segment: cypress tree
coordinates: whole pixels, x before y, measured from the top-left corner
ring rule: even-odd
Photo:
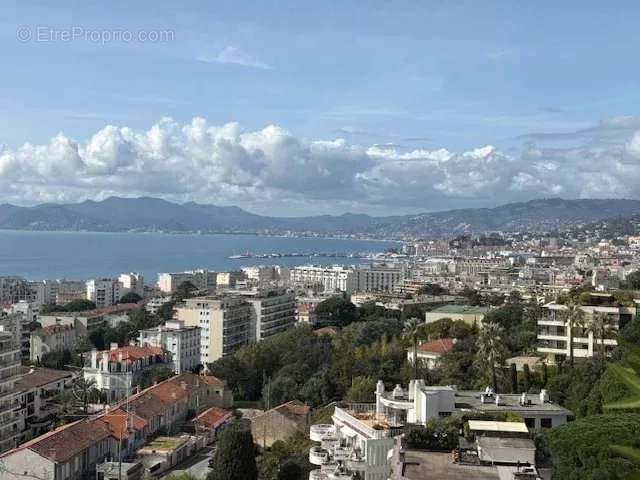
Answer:
[[[547,365],[546,363],[542,363],[542,386],[545,387],[546,387],[548,380],[548,372]]]
[[[216,451],[213,457],[212,466],[212,470],[207,476],[207,480],[257,480],[258,476],[255,458],[255,449],[252,435],[248,428],[236,424],[231,426],[222,433],[218,442]]]
[[[529,391],[531,385],[530,384],[531,377],[530,374],[530,369],[528,364],[525,364],[523,367],[524,387],[524,391],[527,392]]]
[[[517,371],[516,364],[512,363],[510,366],[511,388],[512,393],[518,393],[518,384]]]

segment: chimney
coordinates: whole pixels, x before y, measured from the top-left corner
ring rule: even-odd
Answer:
[[[546,389],[541,389],[540,394],[540,399],[541,403],[545,403],[548,402],[548,393]]]
[[[110,345],[110,350],[117,350],[118,348],[118,344],[116,342],[112,342]]]
[[[97,351],[95,348],[91,350],[91,368],[97,368]]]
[[[521,396],[520,403],[522,406],[526,405],[527,401],[527,396],[526,392],[523,392]]]
[[[499,394],[497,394],[495,400],[495,405],[498,406],[500,405],[500,399],[501,399]]]

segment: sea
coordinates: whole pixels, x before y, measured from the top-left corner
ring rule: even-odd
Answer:
[[[147,284],[156,283],[158,272],[170,272],[204,268],[214,271],[225,271],[238,269],[244,266],[273,264],[291,266],[307,264],[356,264],[364,262],[358,258],[341,258],[312,256],[317,253],[328,254],[340,253],[353,255],[382,252],[399,244],[385,241],[321,238],[218,234],[114,233],[80,232],[10,231],[0,231],[0,276],[12,275],[24,277],[29,280],[58,279],[80,280],[99,277],[112,277],[125,272],[143,272]],[[305,256],[257,258],[260,254],[293,254],[306,254]],[[228,258],[247,254],[255,255],[249,258]]]

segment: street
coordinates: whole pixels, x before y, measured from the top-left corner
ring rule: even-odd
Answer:
[[[213,447],[206,447],[184,461],[166,472],[160,478],[164,480],[171,475],[175,474],[188,473],[192,474],[198,479],[204,480],[207,474],[210,470],[208,464],[214,449]]]

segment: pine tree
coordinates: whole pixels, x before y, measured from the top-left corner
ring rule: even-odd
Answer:
[[[511,389],[512,393],[518,393],[518,384],[517,369],[516,364],[512,363],[510,366],[511,385]]]
[[[525,364],[523,367],[524,390],[523,391],[528,392],[531,386],[531,378],[530,369],[528,364]]]

